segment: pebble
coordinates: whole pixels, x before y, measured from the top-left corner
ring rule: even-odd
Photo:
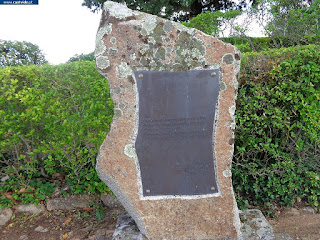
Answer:
[[[314,208],[310,207],[305,207],[301,209],[303,211],[308,213],[315,214],[316,212]]]
[[[94,235],[90,236],[85,240],[96,240],[96,236]]]
[[[10,220],[11,220],[12,215],[13,213],[11,209],[9,208],[4,208],[0,210],[0,226],[4,225]]]
[[[106,235],[106,231],[109,229],[103,228],[102,229],[98,229],[95,233],[96,236],[102,236]]]
[[[28,204],[30,205],[19,205],[16,209],[16,211],[21,212],[29,213],[34,215],[39,214],[44,211],[45,211],[45,209],[44,205],[39,205],[37,206],[33,204]]]
[[[45,228],[41,226],[38,226],[37,229],[36,227],[34,231],[38,232],[42,232],[43,233],[48,232],[48,229]]]
[[[119,207],[121,208],[122,206],[118,199],[115,197],[114,197],[110,194],[102,194],[100,198],[104,205],[109,208],[113,209],[114,208],[119,208]]]
[[[68,237],[72,237],[74,233],[75,232],[71,231],[68,233]]]
[[[275,233],[275,240],[293,240],[288,234],[284,233]]]
[[[81,230],[81,231],[86,232],[88,232],[92,230],[93,226],[94,225],[90,225],[82,229]]]
[[[7,175],[1,178],[1,182],[3,182],[9,179],[10,177]]]
[[[66,198],[61,198],[49,199],[47,202],[47,209],[48,211],[57,210],[68,210],[70,211],[74,209],[81,208],[86,208],[90,206],[90,205],[94,200],[94,198],[88,195],[79,196],[73,195],[75,196],[64,197]]]
[[[98,236],[97,235],[96,240],[104,240],[107,239],[103,236]]]

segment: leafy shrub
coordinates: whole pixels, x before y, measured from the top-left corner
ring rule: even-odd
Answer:
[[[222,41],[234,45],[242,52],[248,52],[255,51],[259,52],[260,51],[267,50],[274,47],[272,43],[272,42],[271,38],[267,37],[256,37],[258,38],[244,36],[244,37],[239,36],[235,36],[233,37],[221,38]]]
[[[320,106],[320,46],[310,45],[289,48],[260,53],[251,53],[244,56],[241,74],[239,93],[237,102],[236,121],[237,125],[233,173],[233,181],[238,200],[241,206],[246,204],[259,205],[264,205],[266,210],[271,210],[275,205],[286,206],[292,206],[296,200],[304,199],[313,206],[319,206],[320,190]]]
[[[253,51],[258,52],[270,50],[274,48],[278,49],[281,48],[287,47],[288,48],[297,45],[304,45],[315,44],[319,42],[319,38],[307,36],[305,37],[301,37],[299,44],[295,43],[293,43],[289,37],[283,36],[276,36],[272,38],[268,37],[259,37],[237,36],[232,36],[234,37],[220,38],[220,39],[225,42],[234,45],[242,52],[251,52]],[[279,52],[282,53],[282,51]]]
[[[55,66],[46,65],[39,67],[35,66],[11,67],[0,69],[0,150],[1,177],[7,175],[11,177],[0,185],[0,192],[16,192],[23,187],[28,189],[36,178],[50,180],[54,174],[58,173],[64,176],[75,192],[85,192],[104,191],[108,190],[105,185],[101,183],[94,169],[95,165],[95,158],[98,150],[109,129],[113,113],[113,104],[110,98],[107,81],[96,71],[94,62],[81,61]]]
[[[188,22],[179,22],[182,24],[188,27],[196,28],[197,29],[207,34],[215,36],[218,36],[221,31],[221,26],[230,20],[235,18],[241,14],[241,10],[229,10],[231,11],[227,11],[223,12],[219,11],[210,12],[210,11],[202,13],[193,18]]]
[[[93,61],[95,60],[94,56],[94,52],[90,52],[92,53],[84,54],[76,54],[68,60],[68,62],[83,61]]]

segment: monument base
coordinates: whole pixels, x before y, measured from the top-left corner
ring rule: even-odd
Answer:
[[[241,227],[241,231],[242,237],[238,240],[276,240],[273,230],[271,226],[263,215],[260,210],[254,209],[250,209],[248,210],[244,210],[240,211]],[[136,240],[147,240],[147,238],[140,232],[133,219],[129,215],[125,213],[120,215],[118,219],[115,232],[114,232],[112,240],[123,240],[127,239]]]

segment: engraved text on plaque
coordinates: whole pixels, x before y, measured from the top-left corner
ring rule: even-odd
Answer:
[[[219,70],[196,70],[180,72],[138,71],[134,72],[137,83],[139,100],[139,122],[137,138],[135,145],[140,168],[143,196],[194,195],[201,195],[217,193],[218,189],[215,172],[214,135],[215,113],[219,91]]]

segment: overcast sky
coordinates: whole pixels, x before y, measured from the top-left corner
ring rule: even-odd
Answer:
[[[95,47],[95,38],[100,18],[101,12],[97,13],[93,13],[86,7],[81,6],[83,0],[39,0],[39,5],[18,6],[16,5],[0,5],[0,39],[5,40],[27,41],[38,45],[45,55],[47,60],[52,64],[57,64],[65,62],[71,57],[76,54],[89,53],[93,51]]]

